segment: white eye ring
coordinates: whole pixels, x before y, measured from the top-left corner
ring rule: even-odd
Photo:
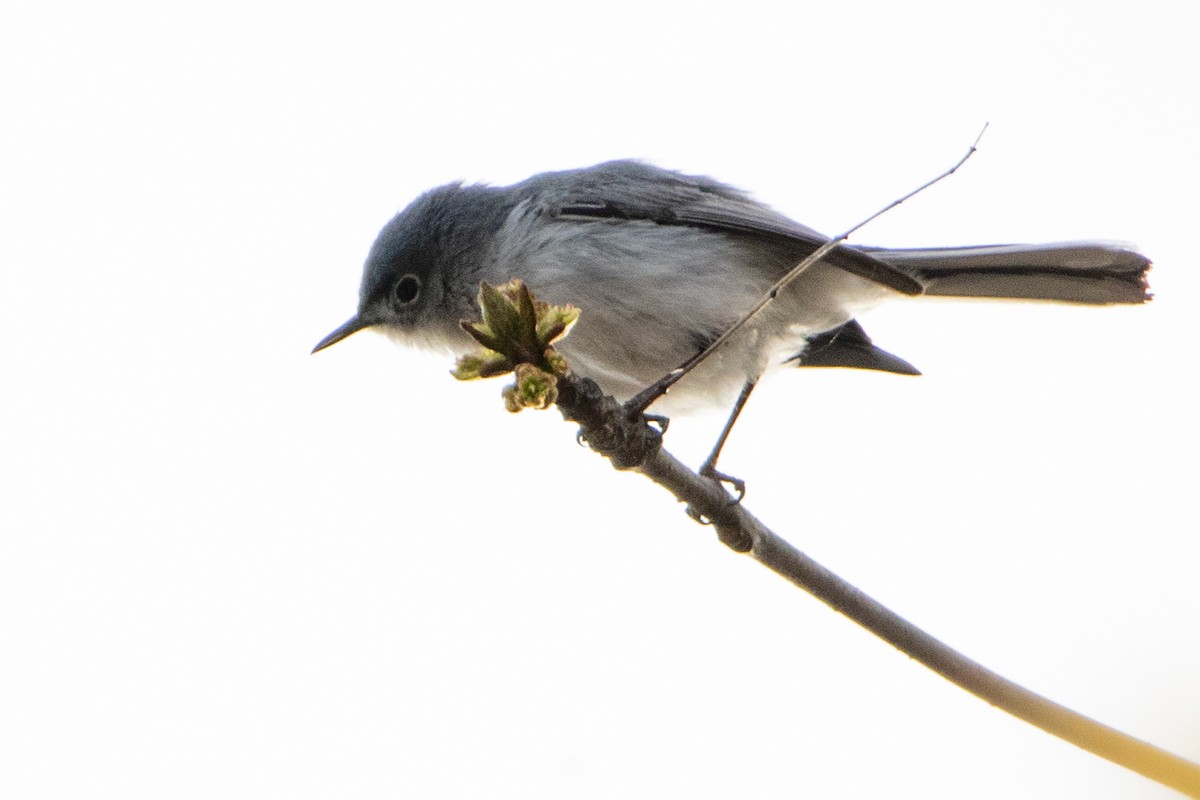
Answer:
[[[400,305],[409,305],[417,299],[420,293],[421,285],[421,281],[416,275],[410,274],[406,274],[397,282],[393,288],[393,296]]]

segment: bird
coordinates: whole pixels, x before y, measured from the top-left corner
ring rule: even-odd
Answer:
[[[481,281],[497,284],[519,277],[540,301],[577,306],[581,315],[568,336],[555,345],[574,372],[592,379],[618,400],[626,400],[708,347],[790,270],[830,238],[769,208],[746,192],[705,176],[684,174],[635,160],[616,160],[578,169],[545,172],[508,186],[454,183],[427,191],[393,217],[380,231],[364,262],[356,314],[316,344],[314,353],[367,328],[407,344],[462,355],[476,348],[459,321],[478,318],[477,291]],[[840,367],[912,375],[920,374],[909,362],[876,346],[857,319],[862,312],[891,298],[920,296],[1010,299],[1096,305],[1145,303],[1150,297],[1147,274],[1152,262],[1129,244],[1102,241],[894,249],[842,243],[795,278],[763,311],[653,405],[672,414],[737,398],[726,430],[706,467],[710,473],[721,443],[762,373],[773,366]]]
[[[476,343],[459,328],[459,321],[479,315],[475,297],[480,280],[497,283],[522,278],[541,300],[579,305],[582,318],[561,348],[574,368],[620,399],[632,395],[715,339],[786,272],[829,238],[768,208],[741,191],[707,177],[686,175],[630,159],[580,169],[542,173],[510,187],[452,184],[428,191],[391,219],[380,232],[364,264],[357,314],[314,347],[314,353],[368,327],[413,345],[463,354]],[[799,366],[837,366],[917,375],[912,365],[875,347],[855,316],[890,297],[919,295],[1038,300],[1088,304],[1141,303],[1149,299],[1147,273],[1151,261],[1127,244],[1098,241],[903,249],[842,245],[796,280],[726,360],[742,364],[735,384],[759,375],[777,353]],[[672,394],[720,397],[729,393],[728,369],[714,380],[702,373]]]

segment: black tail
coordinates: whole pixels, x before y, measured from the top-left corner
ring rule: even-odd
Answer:
[[[882,371],[908,375],[921,375],[920,371],[903,359],[876,347],[857,321],[853,319],[836,328],[809,338],[805,349],[785,362],[794,362],[801,367],[843,367],[855,369]]]
[[[910,274],[925,286],[925,295],[1044,300],[1088,304],[1140,303],[1149,299],[1147,276],[1151,261],[1127,245],[1098,242],[1066,242],[1035,245],[1004,245],[898,250],[863,248],[873,256]]]

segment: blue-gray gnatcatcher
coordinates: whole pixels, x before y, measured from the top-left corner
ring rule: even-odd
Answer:
[[[742,192],[705,177],[689,176],[633,161],[616,161],[582,169],[541,174],[509,187],[453,184],[432,190],[416,200],[384,226],[365,261],[357,314],[319,343],[313,353],[369,327],[402,341],[462,354],[477,346],[459,327],[459,320],[479,317],[475,299],[480,281],[498,284],[515,277],[524,280],[541,301],[576,304],[582,312],[570,335],[556,345],[575,372],[593,379],[607,392],[624,401],[691,357],[726,330],[781,277],[828,238],[765,207]],[[925,295],[1036,299],[1091,304],[1145,302],[1149,260],[1129,247],[1099,242],[896,250],[843,245],[801,274],[748,325],[662,399],[675,409],[706,401],[727,402],[774,362],[793,361],[803,366],[840,366],[917,374],[910,364],[874,346],[854,318],[861,311],[894,295]]]

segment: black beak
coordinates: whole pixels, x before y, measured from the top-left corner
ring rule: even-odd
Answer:
[[[370,327],[370,323],[363,320],[356,315],[321,340],[313,349],[311,353],[315,353],[328,347],[340,341],[365,328]]]

